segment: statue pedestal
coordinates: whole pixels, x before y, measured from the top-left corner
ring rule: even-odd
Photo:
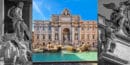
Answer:
[[[116,34],[113,36],[115,36],[113,39],[109,39],[108,43],[107,41],[107,47],[106,49],[105,47],[106,51],[103,51],[100,55],[100,59],[107,60],[105,61],[110,61],[115,63],[123,65],[128,64],[128,63],[130,60],[129,55],[130,57],[130,52],[129,54],[130,50],[129,51],[130,47],[130,43],[129,45],[130,41],[130,38],[123,35]],[[116,44],[115,45],[113,49],[113,52],[109,51],[112,49],[112,44]]]

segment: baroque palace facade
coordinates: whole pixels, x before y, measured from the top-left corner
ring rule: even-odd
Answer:
[[[54,43],[59,43],[63,45],[71,44],[76,45],[84,43],[92,44],[93,47],[96,47],[97,45],[97,33],[98,35],[97,30],[98,32],[97,27],[97,22],[95,21],[84,21],[80,20],[80,16],[76,15],[71,15],[68,9],[64,9],[64,10],[61,15],[52,15],[51,21],[45,21],[39,20],[35,20],[33,24],[34,24],[33,39],[33,47],[38,44],[42,44],[45,43],[43,44]]]

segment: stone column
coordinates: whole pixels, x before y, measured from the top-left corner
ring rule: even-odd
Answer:
[[[42,28],[41,25],[39,30],[40,32],[39,36],[40,35],[39,37],[41,42],[43,40],[42,36],[43,38],[42,32]]]
[[[74,32],[74,27],[72,27],[72,44],[74,41],[74,34],[75,30]]]
[[[32,1],[29,5],[29,26],[30,24],[29,28],[31,32],[32,30]]]
[[[70,37],[70,39],[69,37],[71,44],[72,42],[72,27],[70,27],[70,32],[69,30],[70,35],[69,33]]]
[[[48,33],[48,27],[46,27],[46,32],[45,37],[46,35],[46,40],[48,40],[48,35],[49,31]]]
[[[0,36],[4,35],[4,0],[0,0]]]
[[[55,31],[53,26],[52,28],[52,33],[51,31],[52,36],[51,37],[53,42],[55,39]]]
[[[59,27],[59,40],[61,44],[61,36],[62,30],[61,32],[61,27]]]
[[[85,42],[87,39],[87,35],[88,31],[87,33],[87,28],[85,28]]]
[[[81,34],[80,36],[81,32],[81,27],[79,25],[78,30],[78,40],[81,40]]]

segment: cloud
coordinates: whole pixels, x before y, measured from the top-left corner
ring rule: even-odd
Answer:
[[[33,9],[37,11],[42,17],[44,20],[45,18],[44,14],[43,14],[41,9],[39,8],[38,3],[37,5],[35,1],[33,1]]]

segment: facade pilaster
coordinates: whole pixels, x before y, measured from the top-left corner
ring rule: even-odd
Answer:
[[[55,39],[55,31],[53,26],[52,28],[52,33],[51,31],[52,36],[51,37],[53,42]]]

